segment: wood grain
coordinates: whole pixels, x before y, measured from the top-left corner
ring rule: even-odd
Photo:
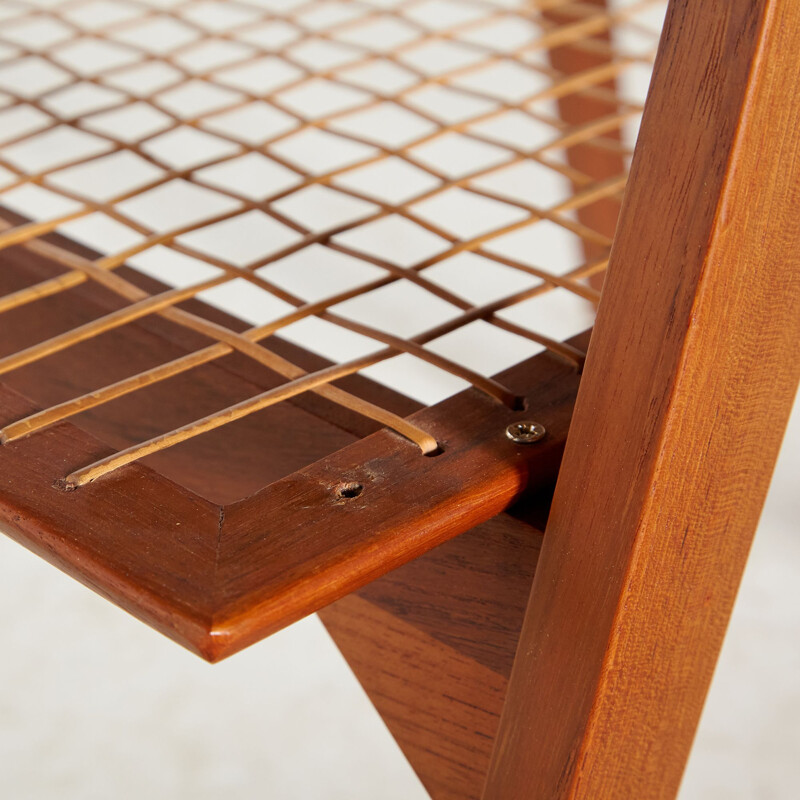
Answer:
[[[250,495],[267,484],[380,428],[374,421],[312,394],[305,394],[246,420],[147,458],[145,462],[179,483],[222,505]],[[117,451],[282,383],[284,378],[236,353],[72,418],[72,421]],[[208,338],[154,315],[6,375],[1,381],[45,408],[209,345]],[[125,301],[91,281],[65,293],[39,301],[36,314],[23,307],[0,314],[0,357],[119,308]],[[0,292],[8,293],[63,272],[63,267],[18,246],[3,250]],[[340,385],[404,416],[421,408],[420,404],[356,375],[341,380]],[[311,371],[324,367],[330,362],[274,337],[271,344],[276,353]],[[194,299],[181,306],[219,325],[242,331],[248,325]],[[146,291],[156,294],[168,287],[123,266],[117,272]],[[47,240],[93,259],[97,254],[55,235]],[[290,440],[282,434],[291,428],[296,435]],[[3,417],[0,425],[16,418]]]
[[[514,514],[520,510],[512,509],[453,539],[320,611],[320,616],[433,800],[478,800],[489,761],[541,541],[541,532]]]
[[[800,98],[790,89],[796,84],[800,7],[777,0],[675,1],[671,3],[602,301],[515,664],[485,792],[484,800],[672,798],[677,790],[770,477],[798,379],[796,345],[800,332],[800,229],[795,218],[800,196]]]
[[[319,398],[300,397],[227,426],[223,435],[198,437],[74,492],[64,492],[55,485],[72,470],[128,444],[273,385],[282,379],[233,355],[0,448],[0,525],[5,531],[171,637],[212,660],[230,654],[503,510],[529,484],[551,485],[557,470],[579,379],[574,366],[545,353],[508,371],[502,378],[529,400],[531,412],[515,412],[473,390],[417,414],[446,446],[443,455],[426,459],[413,444],[385,430],[356,441],[377,428]],[[207,343],[202,336],[151,316],[5,375],[0,383],[0,425],[20,418],[40,408]],[[44,300],[40,316],[15,310],[0,315],[0,352],[9,352],[100,315],[121,301],[106,290],[89,282]],[[4,251],[0,290],[11,291],[63,271],[61,267],[18,247]],[[505,426],[533,412],[548,428],[550,436],[536,447],[516,447],[504,437]],[[403,414],[415,405],[354,375],[345,385]],[[340,485],[360,481],[363,493],[348,500],[338,495]],[[316,359],[275,339],[274,346],[309,364]],[[192,308],[226,324],[232,321],[194,302]],[[184,520],[174,517],[175,510],[191,507]]]
[[[573,368],[544,353],[541,362],[530,361],[503,374],[503,379],[529,397],[529,411],[512,411],[472,389],[411,417],[441,442],[444,453],[433,458],[421,457],[414,445],[387,431],[379,432],[261,490],[252,497],[225,507],[216,574],[217,610],[214,617],[212,658],[226,655],[307,613],[320,607],[504,510],[527,489],[549,486],[557,472],[579,378]],[[533,416],[541,420],[550,435],[533,447],[510,443],[504,432],[510,421]],[[357,497],[341,499],[338,488],[351,483],[364,487]]]

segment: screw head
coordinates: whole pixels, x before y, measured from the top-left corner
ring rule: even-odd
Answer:
[[[506,436],[512,441],[517,444],[530,444],[540,440],[546,435],[546,429],[539,423],[531,421],[520,421],[510,424],[506,429]]]

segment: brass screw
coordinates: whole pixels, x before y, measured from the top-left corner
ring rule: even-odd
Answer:
[[[532,421],[520,421],[508,425],[506,429],[506,436],[512,441],[517,444],[530,444],[540,440],[546,435],[546,430],[543,425]]]

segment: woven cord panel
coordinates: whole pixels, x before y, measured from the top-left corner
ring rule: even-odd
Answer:
[[[217,587],[225,507],[279,489],[308,463],[340,474],[338,499],[360,496],[366,481],[345,479],[365,465],[362,444],[388,459],[399,448],[398,474],[421,469],[438,486],[448,453],[481,439],[483,426],[518,419],[545,402],[554,373],[579,374],[607,260],[665,8],[661,0],[592,2],[492,0],[187,0],[0,0],[0,361],[2,470],[28,470],[0,501],[11,533],[174,637],[209,655],[212,647],[199,643],[222,616],[242,622],[245,606],[267,607],[275,591]],[[213,561],[212,575],[182,576],[210,606],[180,594],[134,546],[127,569],[148,574],[147,603],[141,600],[143,576],[109,589],[114,569],[101,536],[90,548],[73,530],[96,513],[110,491],[124,506],[138,490],[133,477],[153,472],[208,506],[216,528],[201,558]],[[234,637],[254,639],[341,593],[343,584],[323,597],[315,592]],[[457,532],[454,525],[356,570],[361,582]],[[296,582],[331,554],[320,542],[290,563]],[[469,486],[405,501],[415,515],[428,513]],[[55,557],[51,539],[70,530],[64,553]],[[117,526],[132,533],[158,523],[127,520]],[[200,634],[173,622],[185,611]],[[514,488],[488,507],[494,513],[520,489]],[[275,530],[308,525],[279,517]],[[77,549],[94,565],[76,568]],[[363,537],[366,521],[346,525]],[[445,426],[461,415],[455,435]],[[43,524],[42,497],[52,516]],[[241,518],[251,525],[255,506]]]

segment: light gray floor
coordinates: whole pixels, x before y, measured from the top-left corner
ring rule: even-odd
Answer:
[[[0,536],[0,628],[3,646],[0,662],[0,760],[3,800],[209,800],[223,796],[228,800],[424,800],[427,796],[317,619],[311,618],[218,666],[209,667]],[[800,783],[800,564],[800,492],[800,413],[796,413],[784,448],[684,784],[680,800],[796,800]]]

